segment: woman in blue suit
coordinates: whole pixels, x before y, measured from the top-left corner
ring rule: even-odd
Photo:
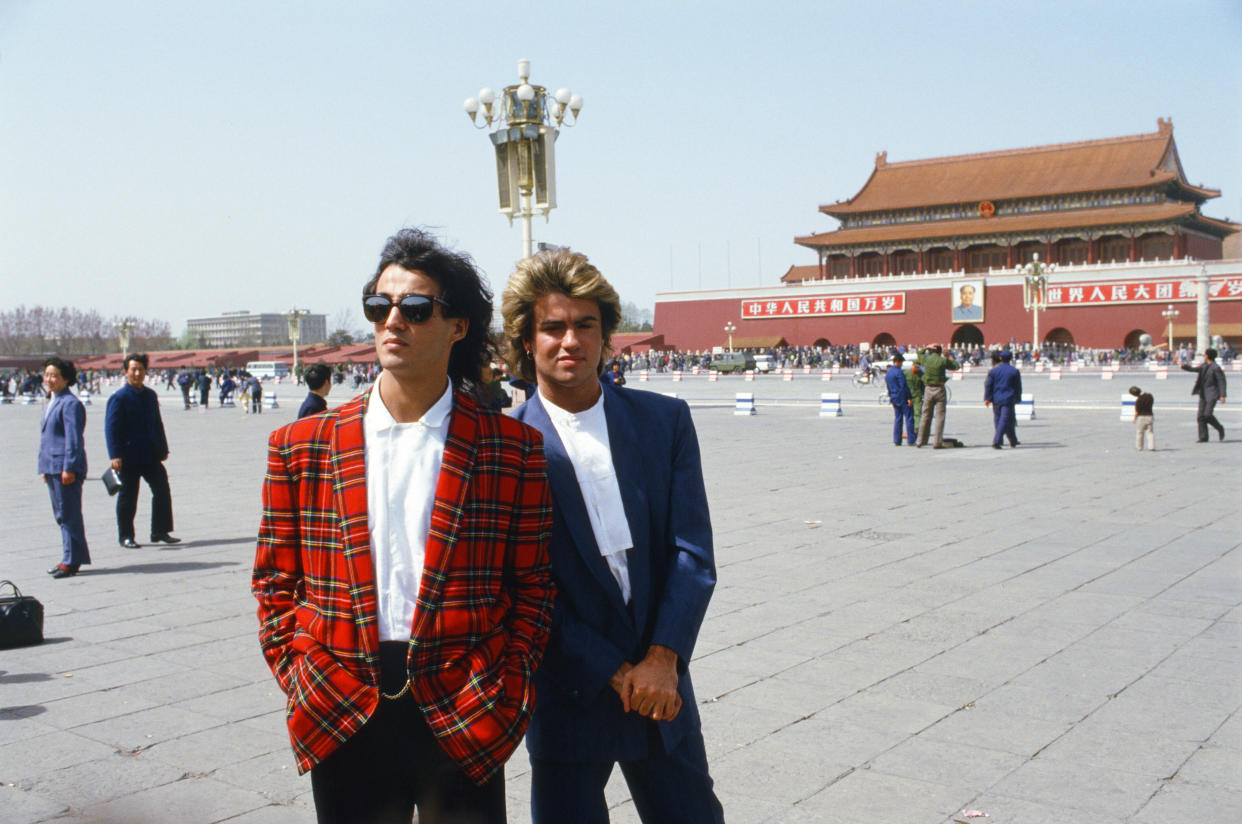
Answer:
[[[87,471],[84,435],[86,416],[84,406],[69,389],[76,381],[76,370],[72,362],[53,356],[44,363],[44,385],[50,394],[42,416],[38,468],[48,488],[54,515],[61,528],[63,549],[62,561],[48,571],[55,579],[75,576],[81,565],[91,563],[85,534],[81,504],[83,482]]]

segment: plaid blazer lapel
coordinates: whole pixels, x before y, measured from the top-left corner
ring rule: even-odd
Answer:
[[[466,507],[465,501],[475,464],[477,439],[479,426],[477,408],[463,392],[454,391],[452,411],[434,501],[429,532],[425,546],[424,564],[413,632],[414,637],[427,637],[434,622],[434,614],[441,603],[445,573],[451,565],[451,555],[459,533],[459,525]]]
[[[354,623],[369,641],[369,653],[377,656],[379,639],[376,617],[376,594],[369,536],[365,454],[364,416],[373,388],[340,408],[337,422],[330,437],[330,450],[333,480],[333,493],[341,533],[344,564],[354,596],[352,603]]]

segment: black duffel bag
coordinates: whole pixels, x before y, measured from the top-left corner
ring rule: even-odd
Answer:
[[[0,581],[0,649],[42,644],[43,640],[43,627],[44,609],[42,603],[32,596],[23,596],[17,586],[11,580]],[[12,589],[13,594],[9,595],[4,592],[6,586]]]

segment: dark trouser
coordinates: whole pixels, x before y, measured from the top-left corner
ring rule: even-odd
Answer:
[[[1208,399],[1200,395],[1197,419],[1199,440],[1209,440],[1208,429],[1209,423],[1218,433],[1222,440],[1224,436],[1224,428],[1214,415],[1214,408],[1217,402],[1216,398]]]
[[[673,752],[665,754],[652,722],[650,754],[646,759],[619,763],[641,821],[645,824],[723,824],[723,810],[713,791],[702,736],[697,732],[686,735]],[[532,756],[531,816],[533,824],[607,824],[609,819],[604,790],[614,766],[614,762],[565,762],[545,760]]]
[[[183,393],[184,407],[186,409],[190,409],[191,405],[190,392],[190,388],[188,385],[181,387],[182,395]]]
[[[1003,404],[993,403],[994,431],[993,446],[1001,446],[1003,439],[1007,438],[1011,446],[1016,446],[1018,442],[1016,435],[1016,405],[1011,403]]]
[[[417,807],[419,824],[505,824],[506,814],[503,770],[481,787],[475,784],[440,746],[412,696],[408,693],[397,700],[383,698],[375,713],[360,730],[310,772],[318,824],[410,824]],[[385,694],[398,694],[405,677],[406,643],[381,643],[381,661]]]
[[[130,461],[123,461],[119,472],[122,486],[117,496],[116,512],[119,540],[131,539],[135,537],[134,525],[140,478],[146,481],[152,493],[151,536],[166,535],[173,530],[173,517],[170,491],[167,473],[162,463],[135,464]]]
[[[55,519],[61,528],[62,538],[62,565],[78,565],[91,563],[84,527],[81,505],[83,482],[83,473],[77,473],[74,483],[67,485],[63,484],[59,474],[45,474],[44,479],[48,488]]]
[[[210,389],[200,389],[200,404],[203,408],[207,408],[209,400]]]
[[[254,413],[261,413],[262,401],[262,392],[252,392],[250,397],[251,411]]]
[[[893,443],[901,444],[903,421],[905,426],[907,435],[907,441],[913,443],[916,438],[915,424],[912,406],[906,403],[893,404],[895,417],[893,429]]]

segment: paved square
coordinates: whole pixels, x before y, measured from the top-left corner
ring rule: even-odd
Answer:
[[[1036,401],[1036,419],[1018,423],[1019,449],[991,450],[991,412],[982,405],[982,371],[953,382],[946,434],[966,442],[963,449],[893,448],[890,408],[877,403],[878,390],[799,373],[793,380],[654,376],[629,387],[680,394],[694,407],[716,533],[719,582],[692,666],[714,778],[729,822],[949,824],[967,808],[988,812],[993,823],[1242,821],[1242,519],[1238,508],[1242,461],[1242,404],[1218,406],[1228,440],[1197,445],[1189,374],[1120,373],[1112,382],[1095,373],[1023,376]],[[224,822],[276,824],[314,820],[307,778],[297,776],[283,726],[283,699],[259,652],[249,583],[267,433],[292,419],[303,392],[280,388],[280,408],[253,417],[235,409],[183,412],[178,393],[160,391],[172,454],[168,461],[179,546],[118,548],[112,506],[102,487],[104,397],[88,408],[87,449],[92,471],[83,506],[94,563],[77,577],[55,582],[43,572],[59,560],[59,534],[35,466],[40,406],[0,406],[0,491],[6,504],[0,574],[46,604],[46,642],[40,647],[0,651],[0,818],[5,822]],[[1157,452],[1135,453],[1133,424],[1119,420],[1120,396],[1134,382],[1155,393]],[[527,822],[528,765],[522,748],[507,768],[510,822]],[[638,821],[618,773],[610,789],[614,822]],[[841,393],[844,416],[819,417],[820,392]],[[734,415],[734,392],[755,392],[758,415]],[[144,539],[150,500],[143,495],[136,522]],[[353,394],[339,387],[329,399],[334,406]]]

